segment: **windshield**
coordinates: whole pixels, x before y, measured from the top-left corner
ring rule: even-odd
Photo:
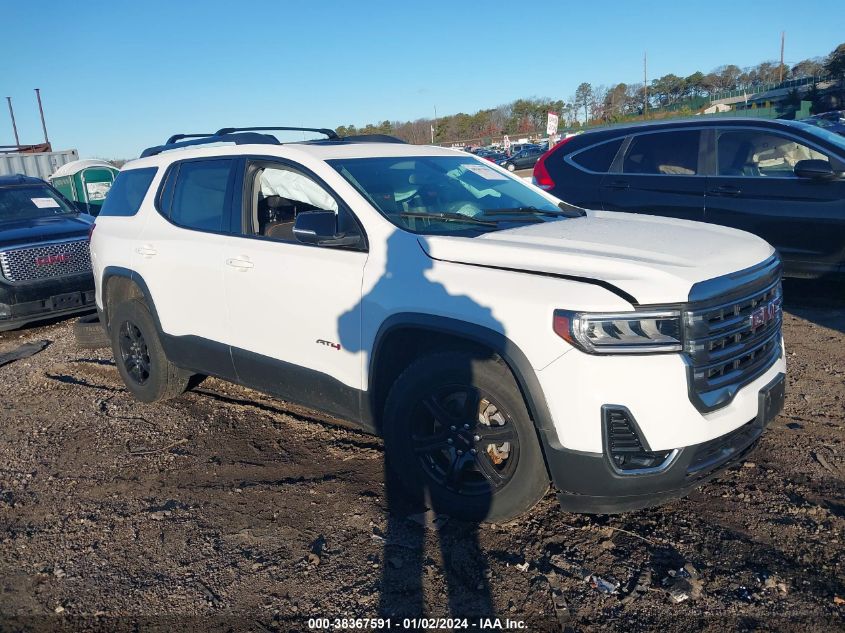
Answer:
[[[387,218],[396,225],[411,232],[427,234],[452,234],[458,232],[470,235],[513,227],[520,224],[553,220],[566,216],[557,205],[518,180],[502,173],[486,163],[468,156],[428,156],[424,157],[387,157],[332,160],[328,162]]]
[[[48,186],[42,185],[23,185],[0,188],[0,222],[9,222],[19,220],[27,220],[64,214],[78,213]]]

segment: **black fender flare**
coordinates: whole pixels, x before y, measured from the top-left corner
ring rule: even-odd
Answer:
[[[123,267],[113,266],[109,266],[104,269],[101,280],[101,288],[103,304],[102,309],[98,308],[101,323],[108,328],[108,303],[105,291],[111,278],[118,277],[129,279],[140,289],[144,297],[146,303],[152,315],[159,334],[163,334],[163,332],[157,311],[149,289],[143,277],[134,271]]]
[[[380,327],[376,335],[369,360],[367,393],[373,394],[373,379],[381,351],[381,346],[390,333],[398,329],[412,328],[428,330],[436,333],[454,335],[485,346],[491,349],[504,360],[510,369],[522,393],[545,452],[547,447],[560,447],[553,421],[545,396],[534,369],[521,349],[504,334],[477,324],[448,317],[423,313],[396,313],[387,318]]]

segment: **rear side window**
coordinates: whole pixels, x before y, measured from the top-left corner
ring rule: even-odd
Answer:
[[[620,148],[624,139],[621,138],[599,144],[576,153],[572,157],[572,161],[579,166],[591,171],[603,173],[609,171],[614,159]]]
[[[623,165],[623,172],[633,174],[693,175],[697,173],[700,134],[699,130],[689,131],[663,132],[659,133],[637,135],[632,140],[626,153]]]
[[[224,226],[228,227],[228,212],[231,186],[230,181],[233,161],[229,159],[213,159],[209,160],[183,162],[178,167],[178,172],[169,174],[167,188],[175,177],[171,198],[169,204],[169,215],[172,222],[184,227],[198,230],[220,232]]]
[[[157,171],[155,167],[144,168],[121,171],[112,185],[107,195],[99,216],[120,216],[125,217],[134,216],[138,211],[150,185]]]

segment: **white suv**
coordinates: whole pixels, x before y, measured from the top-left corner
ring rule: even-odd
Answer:
[[[576,209],[492,164],[456,150],[405,144],[389,137],[339,137],[324,129],[327,139],[285,144],[255,128],[227,129],[196,139],[180,134],[123,167],[92,232],[91,249],[100,319],[108,331],[119,372],[131,393],[145,403],[175,397],[204,375],[212,375],[324,411],[384,437],[388,464],[409,494],[425,494],[438,511],[472,519],[505,520],[529,510],[554,482],[563,508],[581,512],[622,512],[681,496],[748,452],[783,404],[785,364],[781,331],[780,262],[771,245],[747,233],[713,225],[649,216]]]

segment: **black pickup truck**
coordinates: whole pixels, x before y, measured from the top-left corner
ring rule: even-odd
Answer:
[[[92,310],[94,306],[94,285],[88,244],[89,234],[95,218],[80,212],[52,186],[40,179],[21,175],[0,176],[0,331],[14,329],[30,322]]]

